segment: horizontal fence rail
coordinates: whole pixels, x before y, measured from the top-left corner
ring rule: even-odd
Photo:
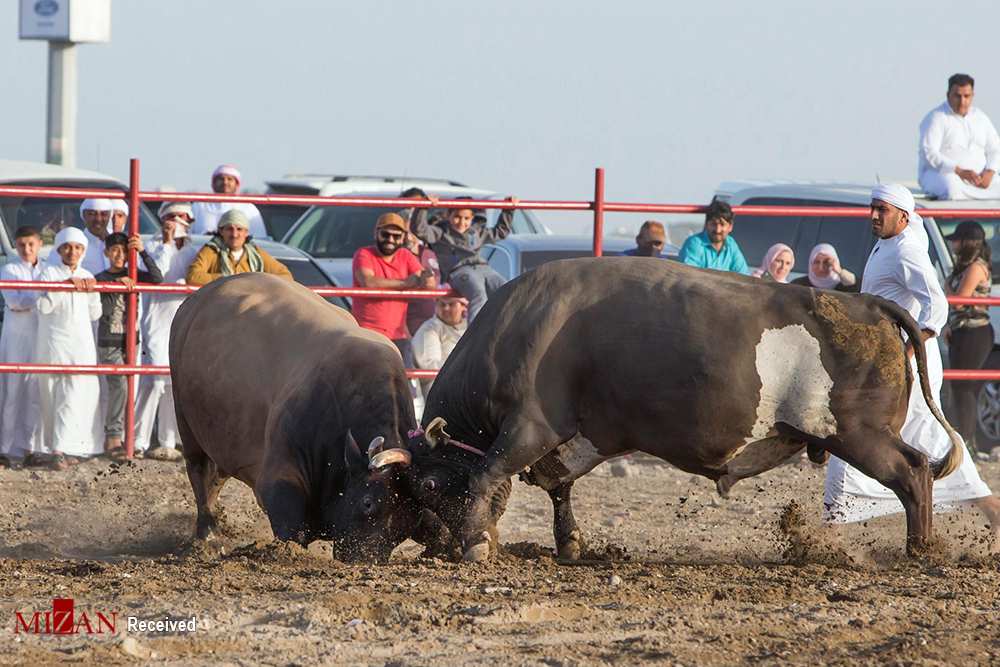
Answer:
[[[128,234],[137,234],[139,229],[139,205],[142,200],[165,202],[231,202],[270,205],[362,206],[387,208],[510,209],[593,212],[593,256],[602,256],[604,213],[644,213],[701,214],[708,208],[704,205],[688,204],[610,202],[605,200],[604,169],[596,169],[593,200],[527,200],[475,199],[403,199],[396,197],[328,197],[312,195],[266,194],[233,194],[143,191],[139,182],[139,160],[131,159],[129,189],[107,188],[74,188],[0,185],[0,196],[70,199],[93,198],[127,199],[130,204]],[[125,445],[128,457],[133,455],[135,378],[142,375],[157,376],[169,375],[169,366],[138,366],[135,336],[136,298],[142,293],[186,295],[197,290],[197,286],[178,284],[136,284],[132,287],[118,283],[98,283],[92,291],[128,294],[126,356],[127,364],[73,366],[41,364],[0,364],[0,373],[128,375]],[[856,206],[790,206],[754,205],[732,206],[735,215],[866,218],[871,214],[867,203]],[[320,296],[357,298],[428,299],[455,293],[444,290],[393,290],[366,288],[309,287]],[[935,209],[917,208],[917,213],[928,218],[1000,218],[1000,209],[946,208]],[[55,291],[79,291],[70,283],[49,283],[18,281],[0,281],[0,290]],[[950,369],[943,372],[946,380],[1000,381],[999,371]],[[948,297],[952,305],[1000,306],[1000,298]],[[436,370],[406,369],[409,378],[434,378]],[[136,252],[129,250],[129,275],[135,280]]]

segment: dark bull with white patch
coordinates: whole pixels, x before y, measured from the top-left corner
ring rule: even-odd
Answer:
[[[573,482],[605,459],[638,450],[714,480],[724,496],[735,481],[767,471],[806,447],[814,461],[835,454],[893,490],[906,510],[908,551],[924,550],[931,534],[931,480],[950,473],[961,463],[962,442],[934,405],[927,379],[925,348],[918,344],[915,351],[922,394],[953,440],[949,456],[934,464],[900,439],[912,378],[900,331],[914,341],[920,334],[911,316],[893,302],[866,295],[848,295],[780,284],[653,259],[605,258],[553,261],[506,285],[491,298],[443,367],[429,395],[423,419],[427,433],[410,441],[414,464],[404,472],[420,505],[434,511],[461,542],[467,560],[481,560],[489,554],[489,503],[496,489],[518,473],[548,491],[554,505],[556,543],[561,556],[578,557],[583,544],[569,502]],[[450,438],[484,451],[481,457],[439,444]],[[464,469],[439,465],[442,458],[465,457]]]
[[[249,273],[219,280],[199,290],[184,302],[173,321],[170,338],[172,386],[186,466],[197,504],[197,538],[210,538],[217,527],[216,499],[227,478],[234,477],[251,487],[277,538],[306,544],[317,539],[332,540],[336,558],[386,560],[393,548],[412,533],[420,515],[409,493],[400,493],[398,469],[409,465],[411,456],[404,446],[408,432],[416,426],[409,385],[399,353],[387,338],[359,327],[353,317],[302,286],[264,273]],[[354,438],[368,446],[364,454]]]

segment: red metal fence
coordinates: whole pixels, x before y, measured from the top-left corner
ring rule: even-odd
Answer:
[[[129,190],[83,188],[0,186],[0,196],[24,196],[67,199],[92,198],[128,199],[129,209],[128,232],[130,236],[139,232],[139,205],[145,199],[164,201],[239,202],[255,204],[294,204],[298,205],[400,207],[399,198],[326,197],[302,195],[242,195],[141,191],[140,185],[139,159],[131,159]],[[0,363],[0,373],[127,375],[127,390],[125,436],[127,456],[132,458],[134,446],[135,377],[142,375],[169,375],[169,366],[137,366],[136,316],[138,293],[188,293],[198,290],[195,286],[172,284],[127,286],[115,283],[101,283],[95,288],[98,292],[127,292],[126,363],[122,365],[67,366],[63,365]],[[602,256],[603,220],[605,212],[695,214],[706,211],[706,205],[607,202],[605,198],[605,176],[603,167],[595,170],[594,200],[588,201],[521,200],[516,204],[509,201],[485,200],[441,200],[434,203],[422,200],[406,200],[406,208],[474,208],[585,211],[593,211],[593,255]],[[870,211],[863,207],[829,207],[733,206],[734,213],[747,215],[867,217]],[[310,287],[322,296],[422,299],[446,295],[445,290],[385,290],[381,289]],[[1000,219],[1000,209],[917,209],[918,214],[938,218],[971,217]],[[0,290],[75,291],[71,284],[12,281],[0,281]],[[945,371],[945,380],[1000,380],[1000,371],[950,369]],[[1000,298],[967,298],[949,297],[949,303],[964,305],[1000,305]],[[432,370],[406,369],[410,378],[433,378],[437,373]],[[137,258],[134,250],[129,250],[129,278],[136,280]]]

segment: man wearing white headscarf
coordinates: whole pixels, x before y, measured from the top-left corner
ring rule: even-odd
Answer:
[[[127,203],[121,199],[110,200],[111,210],[111,217],[110,224],[108,228],[108,233],[115,232],[121,232],[126,233],[126,229],[128,222],[129,208]]]
[[[921,188],[931,197],[950,200],[967,199],[1000,199],[1000,180],[994,178],[1000,166],[1000,136],[987,115],[972,105],[974,94],[974,79],[966,74],[955,74],[949,78],[946,101],[928,113],[920,124],[920,137],[918,178]]]
[[[80,206],[80,214],[85,227],[83,233],[87,241],[86,248],[86,253],[81,262],[82,268],[94,275],[106,269],[107,265],[104,249],[104,240],[107,236],[111,227],[112,207],[111,199],[85,199]],[[61,263],[57,255],[52,255],[49,263],[57,264]]]
[[[943,379],[942,363],[936,337],[947,321],[948,305],[929,257],[926,234],[922,229],[923,221],[914,211],[914,199],[909,190],[900,185],[880,185],[872,190],[871,215],[873,233],[878,237],[864,270],[861,291],[891,300],[908,311],[918,323],[923,340],[909,343],[925,345],[928,375],[934,399],[940,406],[940,391]],[[824,504],[824,520],[835,523],[849,523],[903,511],[902,505],[891,491],[837,457],[831,457],[827,467]],[[954,509],[957,503],[971,501],[987,515],[995,534],[1000,535],[1000,502],[981,479],[970,456],[966,455],[956,472],[933,483],[933,505],[936,512]],[[918,383],[913,382],[906,418],[900,433],[904,443],[925,454],[930,461],[939,461],[947,455],[952,445],[947,433],[928,408]],[[917,377],[916,365],[910,349],[913,377]]]
[[[238,210],[245,215],[249,223],[250,235],[257,239],[269,239],[263,220],[259,211],[253,204],[232,202],[194,202],[193,207],[194,222],[190,231],[191,234],[211,234],[216,231],[219,220],[223,214],[230,210]],[[241,186],[241,174],[234,165],[224,164],[216,168],[212,175],[211,185],[214,192],[221,194],[238,194]]]
[[[99,293],[89,291],[95,283],[93,275],[80,265],[89,243],[85,233],[73,226],[61,230],[55,238],[53,252],[61,259],[58,263],[50,262],[40,275],[40,282],[71,282],[77,289],[73,292],[43,292],[38,300],[37,307],[39,321],[35,362],[49,364],[94,365],[97,361],[93,322],[100,318],[102,311]],[[99,385],[96,375],[41,375],[39,381],[41,412],[41,436],[44,443],[54,454],[53,468],[63,470],[78,457],[87,457],[101,453],[102,448],[98,433],[98,405]]]
[[[136,450],[156,460],[180,460],[181,455],[176,447],[178,436],[170,376],[144,376],[140,381],[137,403],[136,422]],[[193,220],[191,203],[183,202],[167,202],[161,206],[158,213],[162,226],[162,239],[150,243],[149,254],[164,275],[164,283],[184,283],[187,270],[200,248],[189,239],[188,231]],[[169,333],[173,318],[184,299],[186,294],[150,294],[143,323],[143,364],[169,366]],[[157,437],[159,446],[149,451],[154,421],[158,422]]]

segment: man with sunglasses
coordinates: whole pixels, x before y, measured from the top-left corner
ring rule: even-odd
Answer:
[[[662,253],[666,243],[666,234],[664,226],[656,221],[650,220],[643,223],[636,238],[637,247],[623,252],[623,255],[630,256],[634,256],[666,258]]]
[[[361,248],[354,255],[352,267],[355,287],[362,287],[396,290],[433,289],[436,284],[433,272],[423,268],[415,256],[404,247],[409,230],[407,222],[398,213],[391,212],[380,215],[375,226],[375,245]],[[381,333],[394,342],[399,349],[407,366],[412,366],[412,357],[409,332],[406,325],[407,300],[357,298],[353,299],[352,312],[361,326]]]

